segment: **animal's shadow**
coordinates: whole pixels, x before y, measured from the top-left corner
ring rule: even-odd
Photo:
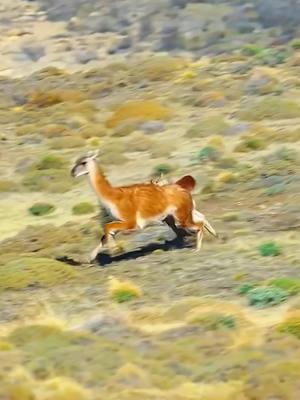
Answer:
[[[126,260],[133,260],[150,254],[157,250],[168,251],[176,249],[179,249],[191,247],[192,245],[188,243],[182,238],[176,238],[170,241],[166,241],[163,243],[150,243],[138,249],[113,256],[111,256],[107,253],[99,253],[96,259],[97,263],[102,266],[105,266],[114,262],[118,262]]]

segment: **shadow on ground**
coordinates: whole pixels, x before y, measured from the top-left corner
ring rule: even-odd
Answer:
[[[97,259],[97,263],[102,266],[106,266],[114,262],[118,262],[126,260],[131,260],[146,256],[158,250],[164,251],[168,251],[172,250],[192,247],[192,244],[188,243],[182,238],[176,238],[170,241],[166,241],[163,243],[150,243],[138,249],[112,256],[106,253],[102,253],[98,254]]]

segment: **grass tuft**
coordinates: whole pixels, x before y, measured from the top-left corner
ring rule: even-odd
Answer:
[[[140,297],[142,296],[142,292],[140,288],[132,282],[127,280],[125,281],[121,281],[113,277],[110,277],[109,284],[109,291],[110,295],[116,302],[121,303],[129,301],[135,298]]]

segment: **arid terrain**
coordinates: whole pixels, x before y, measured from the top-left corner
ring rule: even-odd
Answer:
[[[287,0],[283,9],[279,0],[219,1],[158,0],[152,1],[2,0],[0,6],[0,126],[0,400],[296,400],[300,398],[300,72],[300,1]],[[101,206],[86,177],[72,178],[70,172],[76,158],[99,149],[98,161],[112,185],[146,182],[162,173],[171,180],[190,173],[198,180],[193,195],[198,208],[218,232],[218,239],[205,234],[202,251],[194,253],[195,239],[192,235],[179,244],[168,226],[149,227],[141,231],[116,236],[120,252],[111,257],[104,251],[92,265],[89,261],[90,253],[100,240],[103,225],[110,217]]]

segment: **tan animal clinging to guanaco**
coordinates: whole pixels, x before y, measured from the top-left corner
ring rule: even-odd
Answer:
[[[170,216],[174,218],[176,224],[185,229],[193,230],[197,232],[197,238],[196,251],[200,250],[202,242],[204,225],[204,221],[196,222],[193,220],[192,213],[194,206],[191,192],[176,184],[169,184],[162,186],[152,183],[145,183],[119,187],[113,187],[106,178],[96,161],[97,154],[93,154],[82,157],[77,160],[71,171],[71,176],[78,177],[84,175],[88,175],[92,187],[102,203],[116,219],[116,221],[108,223],[104,226],[104,234],[98,246],[91,254],[91,260],[95,259],[103,246],[106,242],[111,250],[114,243],[114,236],[117,232],[141,229],[155,222],[162,222]]]

